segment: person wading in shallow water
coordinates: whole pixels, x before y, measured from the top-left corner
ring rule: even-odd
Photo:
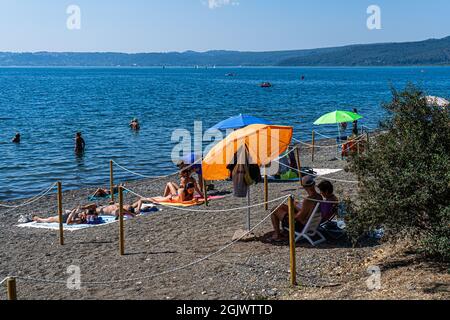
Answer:
[[[75,152],[76,154],[80,154],[84,153],[85,149],[85,142],[81,135],[81,132],[77,132],[79,133],[76,133],[75,142]]]

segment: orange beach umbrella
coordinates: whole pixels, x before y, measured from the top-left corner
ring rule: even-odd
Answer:
[[[225,180],[229,178],[230,174],[227,166],[235,160],[235,155],[244,145],[248,153],[248,157],[251,164],[256,164],[260,166],[265,166],[269,164],[287,150],[292,141],[293,131],[293,127],[259,124],[255,124],[233,132],[212,148],[202,162],[202,169],[204,180]]]

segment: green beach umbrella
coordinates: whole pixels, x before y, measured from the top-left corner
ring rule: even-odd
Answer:
[[[352,112],[346,111],[335,111],[324,115],[314,122],[314,125],[339,124],[340,123],[353,122],[363,118],[361,115]]]
[[[345,111],[335,111],[324,115],[318,119],[314,122],[314,125],[326,125],[337,124],[338,127],[339,137],[338,139],[341,140],[341,133],[339,125],[340,123],[344,123],[353,122],[363,118],[362,116],[353,112]],[[338,159],[338,157],[339,147],[337,147],[336,154],[336,158],[334,159]]]

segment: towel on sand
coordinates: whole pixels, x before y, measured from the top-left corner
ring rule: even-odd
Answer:
[[[181,202],[166,200],[165,197],[154,197],[156,198],[152,198],[153,202],[156,204],[167,206],[182,207],[189,207],[196,206],[204,204],[204,199],[200,199],[189,201]]]
[[[100,216],[104,222],[100,224],[92,225],[85,224],[75,225],[71,225],[63,224],[63,227],[65,231],[76,231],[105,225],[110,224],[116,222],[115,217],[113,216]],[[31,223],[26,223],[17,225],[17,227],[26,228],[48,229],[49,230],[59,230],[59,223],[43,223],[29,222]]]
[[[154,197],[156,198],[152,198],[154,203],[157,204],[166,206],[185,207],[189,207],[201,205],[205,203],[205,199],[204,198],[196,197],[196,199],[191,201],[186,201],[181,203],[176,201],[168,201],[163,197]],[[215,200],[226,198],[223,196],[208,196],[208,201]]]

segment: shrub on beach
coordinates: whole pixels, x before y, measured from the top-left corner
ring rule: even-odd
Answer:
[[[358,175],[360,181],[358,199],[349,204],[348,228],[350,236],[355,240],[379,227],[383,227],[389,237],[401,237],[407,234],[412,235],[422,252],[446,261],[450,259],[450,111],[441,107],[428,105],[425,97],[420,90],[411,85],[403,92],[393,91],[393,101],[383,106],[390,113],[390,119],[385,121],[382,125],[384,131],[373,139],[369,153],[352,157],[349,164],[349,169]]]

